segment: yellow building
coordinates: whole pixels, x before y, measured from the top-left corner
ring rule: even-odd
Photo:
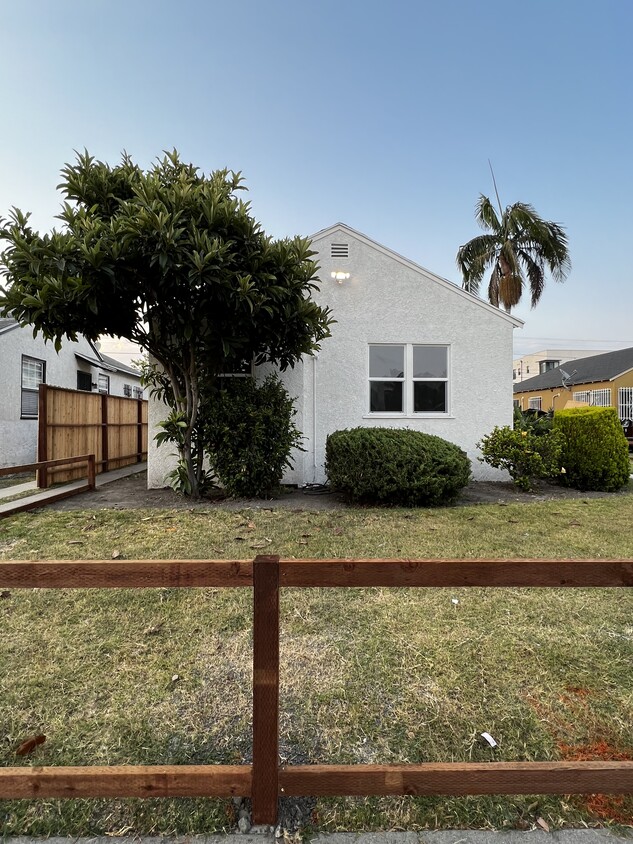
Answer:
[[[523,410],[536,409],[546,411],[586,405],[615,407],[622,421],[633,420],[633,347],[575,360],[564,366],[555,368],[514,385],[514,403]]]

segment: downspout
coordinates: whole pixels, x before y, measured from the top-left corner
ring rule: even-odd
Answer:
[[[312,430],[312,444],[313,458],[312,483],[316,483],[317,458],[316,453],[317,419],[317,362],[318,354],[314,354],[312,358],[313,360],[313,383]]]

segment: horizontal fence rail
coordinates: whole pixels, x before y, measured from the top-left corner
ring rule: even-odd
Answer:
[[[141,462],[147,454],[148,429],[147,418],[147,400],[70,389],[41,384],[39,388],[38,411],[38,457],[43,461],[69,455],[90,452],[95,454],[97,473]],[[57,480],[62,482],[76,480],[76,474],[73,470],[56,469]],[[38,473],[38,487],[48,488],[53,473],[41,469]]]
[[[285,587],[588,587],[633,587],[633,560],[390,560],[344,559],[322,560],[281,560],[274,555],[253,560],[51,561],[0,561],[0,588],[71,588],[252,587],[254,612],[253,649],[253,764],[240,766],[200,766],[14,767],[0,768],[0,798],[235,796],[252,797],[253,823],[276,824],[279,796],[395,795],[574,794],[599,793],[633,794],[633,761],[442,763],[396,765],[279,765],[279,589]]]
[[[35,471],[46,474],[50,470],[55,471],[69,465],[87,465],[86,484],[70,489],[66,489],[51,495],[47,495],[45,503],[51,503],[87,491],[95,489],[96,481],[96,463],[94,454],[85,454],[80,456],[60,458],[53,460],[44,460],[33,463],[7,467],[0,469],[0,476],[19,474],[30,471]],[[9,503],[7,507],[0,514],[0,518],[8,516],[21,512],[40,507],[44,503],[41,499],[22,503],[18,501]]]

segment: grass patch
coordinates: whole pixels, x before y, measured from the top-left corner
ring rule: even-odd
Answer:
[[[288,762],[352,763],[633,757],[633,634],[630,593],[623,589],[470,589],[287,589],[282,594],[281,756]],[[7,632],[0,653],[0,765],[243,763],[251,759],[251,590],[157,590],[16,590],[0,601],[0,626]],[[23,514],[0,523],[0,559],[106,559],[117,549],[126,558],[249,558],[260,552],[300,557],[633,557],[633,537],[613,526],[631,524],[633,501],[630,495],[603,499],[416,511],[371,509],[321,512],[271,510],[39,512]],[[312,821],[321,830],[447,827],[528,828],[541,816],[553,827],[626,823],[633,815],[633,798],[519,797],[326,799],[317,802]],[[0,811],[6,835],[186,834],[217,831],[234,825],[233,807],[228,800],[6,801]],[[32,757],[21,759],[12,752],[19,741],[38,732],[48,736]],[[493,751],[478,738],[486,729],[500,745]]]

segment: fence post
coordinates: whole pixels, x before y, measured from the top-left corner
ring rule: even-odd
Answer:
[[[90,454],[88,457],[88,470],[87,474],[88,484],[89,489],[93,490],[96,486],[96,458],[94,454]]]
[[[109,453],[108,420],[108,394],[101,394],[101,430],[102,434],[101,439],[101,445],[102,471],[106,473],[109,469]]]
[[[44,383],[39,384],[38,405],[38,437],[37,462],[43,462],[48,460],[48,421],[47,414],[48,398],[47,393],[48,385]],[[48,474],[47,467],[43,467],[37,470],[37,486],[44,489],[48,487]]]
[[[143,413],[143,400],[138,398],[137,403],[137,463],[142,462],[143,442],[143,421],[142,417]]]
[[[252,791],[252,823],[275,825],[277,820],[278,770],[279,640],[279,556],[256,556],[253,567],[253,591],[254,611],[253,634],[253,768]]]

